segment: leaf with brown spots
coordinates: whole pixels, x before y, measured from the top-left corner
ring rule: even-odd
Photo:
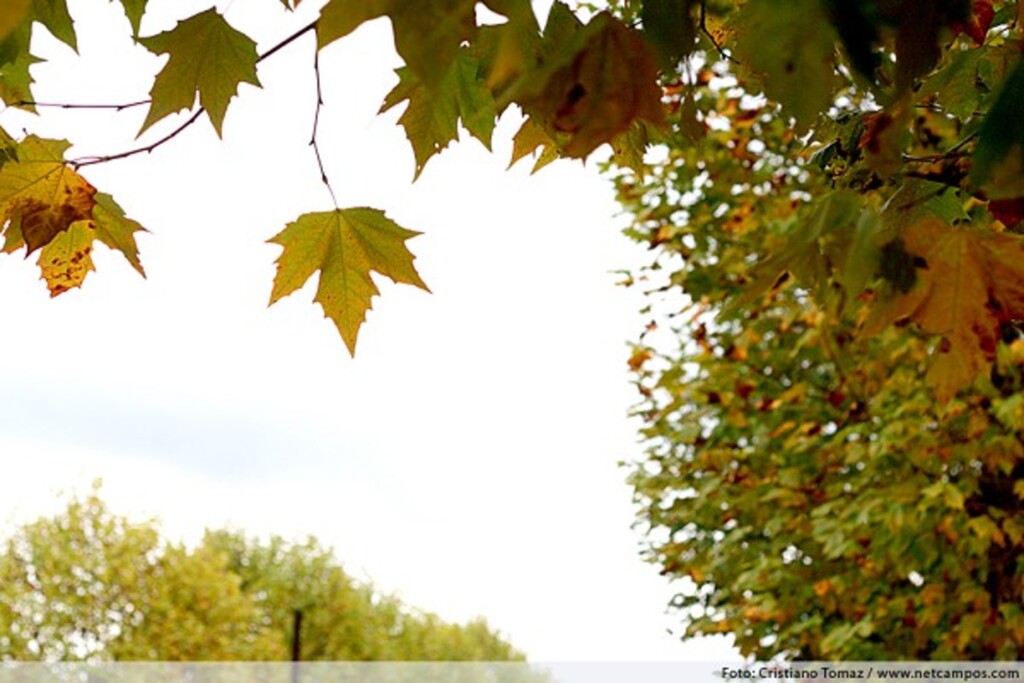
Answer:
[[[937,348],[928,376],[940,401],[946,402],[961,389],[971,384],[979,372],[988,368],[994,359],[1001,324],[1024,317],[1024,242],[1021,238],[1003,233],[985,232],[970,228],[955,228],[937,219],[925,219],[907,228],[902,235],[906,251],[915,257],[916,283],[908,292],[895,294],[875,306],[864,327],[865,334],[874,334],[890,323],[905,320],[915,322],[924,332],[943,336]]]
[[[73,288],[80,287],[89,271],[95,270],[91,255],[97,232],[88,221],[77,221],[40,250],[37,262],[41,270],[41,276],[46,282],[52,298]]]
[[[29,136],[18,147],[18,159],[0,167],[0,218],[6,226],[4,250],[9,252],[25,244],[28,255],[46,245],[77,221],[90,219],[95,205],[95,188],[64,162],[63,153],[70,145],[66,141],[50,140]]]
[[[580,50],[565,64],[550,74],[535,101],[537,109],[553,129],[571,136],[561,153],[569,157],[584,158],[599,146],[616,138],[639,119],[661,127],[665,120],[660,89],[657,85],[658,62],[650,46],[640,33],[608,15],[600,14],[583,29],[587,34]]]

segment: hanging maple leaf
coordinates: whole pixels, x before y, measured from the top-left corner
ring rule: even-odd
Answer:
[[[89,271],[95,270],[91,254],[96,230],[86,221],[77,221],[48,244],[40,251],[37,262],[41,270],[42,277],[46,282],[52,298],[73,288],[80,287]]]
[[[151,91],[152,103],[139,134],[158,121],[169,115],[194,106],[197,92],[201,105],[205,108],[218,135],[221,136],[223,120],[230,100],[236,95],[238,86],[243,82],[260,87],[256,72],[257,55],[255,43],[247,36],[231,27],[221,15],[212,8],[178,23],[174,29],[153,36],[140,38],[139,42],[156,54],[167,54],[171,57],[157,76]]]
[[[386,97],[380,111],[384,112],[407,100],[408,106],[399,119],[413,148],[416,164],[415,176],[419,176],[428,160],[441,151],[458,136],[458,124],[460,120],[469,133],[475,137],[489,149],[497,115],[497,106],[491,93],[484,84],[478,61],[466,50],[459,53],[454,67],[449,70],[441,88],[431,91],[407,68],[397,69],[400,82]]]
[[[765,94],[780,104],[784,112],[796,119],[797,131],[804,132],[814,124],[820,112],[830,103],[836,79],[834,68],[834,37],[825,6],[820,0],[797,0],[781,3],[770,0],[751,0],[744,8],[740,20],[739,39],[736,46],[743,64],[762,77]]]
[[[354,355],[358,332],[371,305],[371,298],[380,293],[369,274],[374,271],[399,283],[411,284],[429,292],[413,265],[413,258],[404,241],[421,234],[404,228],[387,218],[381,210],[360,207],[304,214],[268,242],[284,247],[279,257],[270,300],[271,304],[301,288],[316,270],[321,271],[314,301],[321,305],[326,316],[334,322],[350,352]]]
[[[600,14],[583,29],[583,44],[567,63],[546,77],[543,88],[537,96],[528,99],[552,128],[572,136],[562,151],[568,157],[584,158],[595,149],[629,129],[635,121],[642,120],[658,126],[664,124],[665,116],[661,101],[661,91],[657,84],[657,61],[650,46],[640,33],[607,14]],[[547,28],[545,39],[551,39]]]
[[[30,135],[18,147],[17,160],[6,162],[0,170],[0,219],[7,224],[5,235],[5,251],[11,244],[26,245],[28,254],[45,246],[74,222],[91,218],[96,201],[94,197],[96,190],[81,176],[64,162],[63,153],[70,145],[66,141],[48,140]]]
[[[984,232],[969,228],[954,228],[937,219],[925,219],[907,228],[902,236],[904,250],[914,257],[917,267],[914,287],[904,293],[897,293],[875,305],[864,327],[865,334],[875,334],[890,323],[902,320],[914,321],[925,333],[943,335],[928,375],[940,401],[947,401],[959,390],[971,384],[978,373],[990,366],[994,357],[1001,323],[1024,318],[1024,241],[1019,237],[1002,233]]]

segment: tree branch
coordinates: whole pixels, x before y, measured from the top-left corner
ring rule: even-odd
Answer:
[[[146,99],[133,102],[121,104],[82,104],[39,102],[27,100],[21,100],[10,106],[20,107],[29,106],[68,109],[111,109],[119,111],[151,103],[151,99]]]
[[[206,111],[201,105],[188,120],[156,142],[111,155],[78,158],[68,163],[76,170],[85,166],[94,165],[131,157],[139,154],[150,153],[157,148],[171,140],[188,128]],[[318,20],[314,20],[276,44],[265,52],[259,55],[256,61],[257,64],[270,57],[305,34],[316,28]],[[75,108],[100,108],[121,110],[130,107],[148,103],[150,99],[123,105],[85,105],[59,104],[45,105],[70,109]],[[319,72],[317,67],[318,101],[319,99]],[[318,103],[317,118],[319,113]]]
[[[326,174],[323,163],[317,139],[318,126],[319,122],[320,114],[323,103],[320,72],[319,65],[319,49],[314,54],[314,70],[316,81],[316,92],[317,98],[311,139],[309,144],[313,149],[321,176],[321,180],[327,188],[336,209],[338,204],[335,194]]]

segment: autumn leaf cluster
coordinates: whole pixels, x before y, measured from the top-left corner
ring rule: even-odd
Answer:
[[[628,360],[636,381],[646,453],[630,467],[641,522],[648,533],[648,557],[681,587],[674,601],[686,635],[731,634],[747,655],[809,659],[1019,659],[1024,653],[1024,484],[1024,255],[1020,147],[1021,7],[1017,2],[851,2],[701,2],[690,54],[664,88],[669,128],[650,137],[657,154],[608,167],[632,222],[626,234],[650,249],[647,266],[625,274],[624,284],[645,289],[648,321]]]

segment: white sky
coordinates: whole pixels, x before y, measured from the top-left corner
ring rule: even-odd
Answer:
[[[635,293],[615,287],[612,271],[638,259],[638,251],[622,236],[609,184],[590,166],[560,162],[531,177],[528,162],[505,172],[515,116],[499,125],[493,155],[471,140],[434,159],[414,186],[412,155],[393,112],[379,120],[374,113],[395,80],[389,25],[383,20],[328,48],[320,57],[325,99],[320,137],[329,176],[342,206],[374,206],[423,235],[409,242],[432,295],[385,281],[361,334],[355,361],[312,300],[314,284],[267,310],[277,248],[264,242],[301,213],[331,209],[308,144],[314,107],[311,34],[259,66],[262,91],[245,85],[229,109],[221,142],[205,119],[151,155],[88,168],[84,175],[151,231],[139,239],[148,280],[140,279],[121,257],[102,250],[84,288],[51,301],[34,264],[17,256],[0,259],[0,316],[7,328],[0,398],[0,452],[6,461],[0,485],[0,520],[22,520],[61,506],[58,490],[86,491],[92,478],[104,478],[104,495],[119,513],[159,516],[168,535],[195,539],[205,526],[235,525],[256,534],[314,535],[334,548],[347,569],[414,604],[456,621],[482,614],[534,660],[736,659],[720,640],[681,645],[665,631],[677,625],[663,610],[672,590],[639,557],[629,490],[617,461],[639,457],[634,427],[625,416],[635,397],[626,373],[627,344],[640,328]],[[131,44],[120,6],[99,0],[70,0],[80,39],[80,57],[51,39],[36,44],[49,61],[34,68],[38,101],[125,102],[145,97],[161,61]],[[130,149],[145,111],[126,112],[45,110],[40,118],[7,109],[0,120],[9,131],[71,138],[82,156]],[[288,16],[276,0],[219,2],[218,9],[266,49],[316,16],[314,0]],[[143,36],[208,7],[210,0],[151,0]],[[142,141],[156,140],[178,120],[161,122]]]

